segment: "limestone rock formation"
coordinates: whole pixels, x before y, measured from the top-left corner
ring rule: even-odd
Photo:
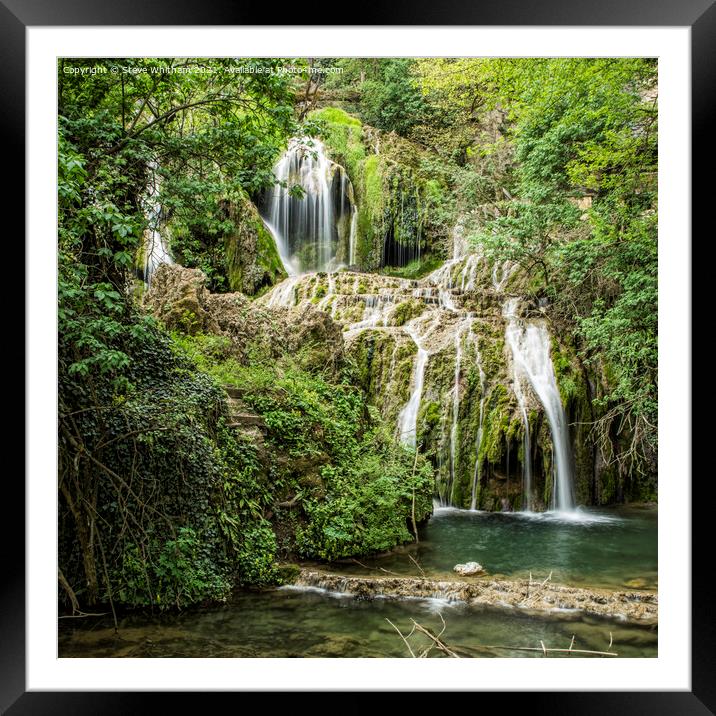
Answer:
[[[453,569],[456,573],[465,576],[470,576],[484,573],[485,571],[483,567],[479,563],[472,561],[462,564],[456,564]]]

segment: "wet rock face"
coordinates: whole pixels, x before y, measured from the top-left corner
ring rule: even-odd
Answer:
[[[229,285],[232,291],[240,291],[248,295],[253,295],[263,287],[271,286],[287,276],[280,258],[273,238],[265,226],[256,207],[246,196],[242,196],[235,202],[224,202],[222,206],[226,217],[231,221],[233,228],[224,238],[226,270]]]

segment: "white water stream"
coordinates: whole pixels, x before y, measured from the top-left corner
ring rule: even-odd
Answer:
[[[274,173],[277,183],[265,198],[261,213],[275,240],[280,257],[289,276],[315,271],[336,271],[341,264],[339,256],[350,263],[354,260],[356,238],[357,214],[351,182],[343,168],[329,159],[321,142],[316,139],[294,138],[274,168]],[[342,218],[347,229],[347,236],[341,237],[339,227]]]
[[[561,511],[572,511],[575,507],[573,488],[573,469],[567,421],[557,384],[551,359],[551,337],[544,322],[523,322],[516,316],[519,299],[511,298],[506,301],[503,311],[506,322],[506,340],[512,352],[514,389],[525,424],[524,496],[526,509],[531,509],[533,500],[531,480],[531,455],[526,401],[522,382],[527,381],[542,405],[549,424],[553,447],[552,465],[553,469],[552,510]]]

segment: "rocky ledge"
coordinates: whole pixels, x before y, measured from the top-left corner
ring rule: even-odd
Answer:
[[[571,587],[545,581],[511,580],[498,580],[488,577],[477,577],[469,580],[441,580],[422,577],[375,576],[351,576],[303,568],[298,574],[293,585],[318,588],[351,595],[359,599],[370,599],[378,597],[394,599],[417,598],[436,598],[494,607],[523,609],[541,613],[552,613],[562,611],[576,611],[595,616],[645,624],[656,624],[658,619],[658,595],[654,592],[630,590],[617,591]]]

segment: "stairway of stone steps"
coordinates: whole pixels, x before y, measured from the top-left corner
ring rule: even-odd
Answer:
[[[230,428],[239,428],[255,426],[258,427],[265,427],[264,419],[258,415],[247,411],[246,407],[241,400],[242,391],[234,386],[225,385],[224,388],[228,396],[228,401],[230,417],[230,421],[227,426]]]

